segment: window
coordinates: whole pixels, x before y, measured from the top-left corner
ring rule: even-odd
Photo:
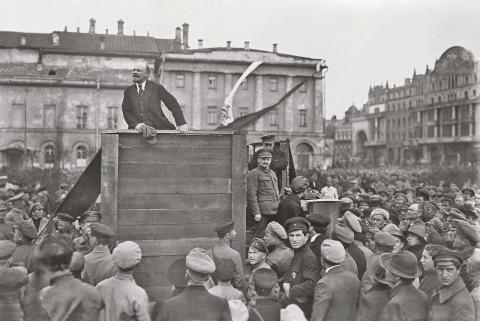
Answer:
[[[248,114],[248,107],[239,107],[239,117],[242,117]]]
[[[434,103],[434,98],[432,96],[431,101],[432,106]]]
[[[299,122],[299,127],[307,127],[307,110],[301,110],[299,111],[300,115]]]
[[[13,103],[12,105],[11,126],[15,128],[23,128],[25,125],[25,112],[26,112],[25,108],[25,104],[21,103]]]
[[[452,119],[452,109],[453,108],[450,107],[442,109],[442,120],[447,121],[453,120]]]
[[[113,130],[113,129],[117,129],[117,123],[118,119],[117,112],[118,108],[115,106],[112,106],[108,107],[108,119],[107,117],[108,125],[108,129]]]
[[[55,148],[51,145],[49,145],[45,147],[44,152],[44,168],[53,168],[55,165]]]
[[[176,74],[176,87],[179,88],[184,88],[185,86],[185,75],[183,74]]]
[[[87,163],[87,149],[85,146],[81,145],[77,147],[76,152],[76,167],[86,167]]]
[[[278,126],[278,110],[276,109],[272,109],[274,110],[271,110],[269,115],[270,121],[270,125],[273,126]]]
[[[212,89],[216,89],[217,87],[217,77],[213,75],[209,75],[211,76],[208,76],[208,88]]]
[[[438,103],[441,103],[442,101],[442,100],[441,96],[438,96]]]
[[[269,90],[272,91],[277,91],[278,89],[278,79],[274,77],[270,77],[269,80]]]
[[[464,98],[468,99],[468,91],[465,91],[464,94]]]
[[[87,125],[87,109],[88,107],[83,105],[79,105],[78,107],[77,105],[77,129],[86,129]]]
[[[428,126],[427,129],[427,137],[429,138],[431,138],[435,137],[435,126]]]
[[[217,108],[216,106],[209,106],[208,108],[208,112],[207,117],[208,117],[207,121],[208,125],[213,125],[217,124],[218,121]]]
[[[43,126],[46,129],[54,129],[56,126],[56,106],[54,105],[44,105],[44,109]]]
[[[312,159],[313,155],[313,149],[310,145],[305,143],[301,143],[296,147],[295,151],[297,155],[297,159],[298,169],[302,170],[309,169],[310,167],[310,160]]]
[[[243,90],[248,90],[248,78],[245,79],[241,82],[240,87]]]

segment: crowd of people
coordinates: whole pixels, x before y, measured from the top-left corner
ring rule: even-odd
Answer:
[[[246,261],[242,261],[242,255],[230,246],[236,237],[235,221],[220,223],[214,230],[219,239],[210,249],[194,248],[184,257],[173,262],[166,271],[159,271],[173,286],[168,296],[157,302],[150,300],[145,290],[134,282],[134,272],[142,260],[142,248],[133,241],[115,242],[115,232],[102,222],[101,211],[90,209],[76,219],[65,212],[54,215],[53,204],[58,203],[68,193],[68,186],[62,184],[57,192],[51,195],[43,188],[27,190],[9,183],[7,177],[0,177],[0,320],[231,320],[350,320],[354,321],[381,320],[480,320],[480,190],[468,181],[460,187],[453,183],[441,182],[434,186],[414,171],[342,172],[322,173],[319,185],[302,176],[294,177],[283,195],[279,193],[276,173],[269,168],[273,152],[267,148],[256,153],[258,164],[247,175],[247,213],[253,222],[252,237],[248,239]],[[309,204],[318,199],[331,200],[338,204],[338,210],[313,211]]]

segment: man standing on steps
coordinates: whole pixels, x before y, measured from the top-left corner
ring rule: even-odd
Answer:
[[[135,129],[148,138],[146,134],[156,133],[154,130],[167,130],[176,128],[166,117],[161,108],[161,101],[170,110],[174,118],[180,134],[185,134],[190,130],[186,122],[182,110],[175,97],[171,94],[161,85],[148,80],[150,73],[149,65],[144,65],[136,65],[133,69],[133,80],[134,84],[128,87],[124,92],[124,96],[122,104],[122,112],[129,129]]]

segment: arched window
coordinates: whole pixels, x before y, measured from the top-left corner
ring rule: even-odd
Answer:
[[[76,148],[76,167],[86,167],[87,159],[87,148],[83,145],[81,145]]]
[[[53,168],[55,165],[55,148],[51,145],[49,145],[45,147],[44,152],[44,168]]]
[[[313,154],[313,149],[310,144],[304,143],[298,144],[295,150],[297,155],[297,168],[301,170],[305,170],[310,168],[311,166],[311,161]]]

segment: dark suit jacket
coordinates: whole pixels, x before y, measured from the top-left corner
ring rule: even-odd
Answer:
[[[159,314],[156,320],[161,321],[186,321],[190,320],[207,321],[231,321],[231,316],[229,306],[226,300],[218,297],[209,293],[208,292],[203,285],[191,285],[186,288],[184,292],[161,303]]]
[[[159,130],[171,129],[175,129],[175,127],[166,117],[161,108],[161,101],[171,111],[177,125],[178,126],[186,124],[182,110],[174,96],[169,93],[162,85],[146,80],[145,89],[143,96],[145,103],[145,116],[142,118],[139,106],[139,96],[137,92],[137,88],[135,84],[128,87],[124,92],[124,96],[122,104],[122,109],[124,118],[128,125],[128,129],[134,129],[136,125],[143,122]],[[145,119],[149,120],[146,122],[143,120]]]

